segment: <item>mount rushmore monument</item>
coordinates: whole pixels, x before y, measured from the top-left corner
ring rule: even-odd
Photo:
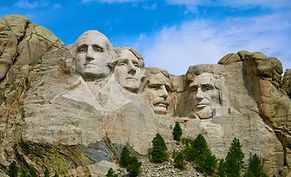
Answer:
[[[264,168],[269,176],[290,176],[291,152],[291,72],[287,69],[284,74],[281,62],[276,57],[270,57],[258,52],[241,51],[228,54],[219,60],[218,64],[207,64],[190,66],[184,75],[178,76],[170,74],[166,70],[145,65],[146,61],[137,50],[129,47],[114,47],[105,35],[95,30],[86,31],[77,38],[74,44],[66,46],[57,37],[44,27],[34,24],[25,17],[17,16],[7,16],[0,19],[0,173],[4,177],[11,162],[16,161],[21,166],[33,165],[39,174],[43,174],[43,166],[66,176],[102,176],[111,167],[115,169],[119,166],[115,163],[123,147],[127,146],[140,157],[146,157],[153,138],[158,132],[164,139],[169,147],[173,144],[172,131],[175,122],[179,122],[183,131],[183,137],[194,139],[199,133],[205,137],[212,152],[219,158],[224,158],[234,137],[240,140],[245,157],[255,153],[262,158]],[[194,56],[192,60],[200,60]]]

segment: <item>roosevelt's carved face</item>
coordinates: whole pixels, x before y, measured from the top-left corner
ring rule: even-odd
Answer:
[[[109,66],[108,65],[111,61],[112,57],[112,53],[110,50],[112,46],[111,45],[106,37],[102,34],[96,31],[88,31],[86,32],[80,36],[76,43],[77,50],[76,53],[76,71],[84,77],[87,78],[97,78],[97,79],[106,77],[110,74],[111,70]]]
[[[145,88],[144,91],[148,97],[155,113],[158,114],[167,114],[167,111],[169,103],[167,99],[169,95],[168,91],[169,91],[170,86],[169,81],[170,80],[161,73],[157,73],[159,74],[150,74],[148,79],[148,83]]]
[[[141,85],[141,80],[143,76],[144,72],[145,71],[141,68],[141,64],[137,57],[129,50],[128,49],[124,49],[120,51],[116,66],[114,72],[117,80],[122,87],[131,92],[136,93],[137,93]]]
[[[195,77],[194,81],[191,82],[189,86],[190,90],[192,91],[194,107],[193,108],[193,112],[200,118],[204,119],[213,117],[213,110],[212,108],[218,105],[219,105],[219,91],[216,87],[217,79],[212,74],[208,73],[203,73]]]

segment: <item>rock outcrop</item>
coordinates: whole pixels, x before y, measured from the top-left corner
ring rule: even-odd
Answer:
[[[40,61],[42,56],[51,51],[62,47],[63,43],[52,33],[44,27],[34,24],[26,18],[21,16],[16,16],[7,16],[0,19],[0,145],[0,152],[1,154],[0,163],[6,167],[9,163],[7,160],[13,159],[15,155],[13,148],[14,144],[20,140],[21,136],[21,132],[24,127],[23,112],[22,106],[24,97],[29,85],[28,80],[31,68]],[[3,157],[8,158],[3,160]]]
[[[263,161],[265,171],[270,175],[287,176],[290,171],[291,155],[290,70],[286,71],[282,82],[282,64],[278,59],[256,52],[241,51],[229,54],[222,58],[218,64],[210,64],[190,66],[186,74],[181,76],[175,76],[160,68],[145,67],[143,58],[135,49],[124,47],[113,47],[104,35],[96,31],[85,31],[73,46],[63,46],[60,40],[42,27],[33,24],[24,17],[11,16],[2,18],[4,32],[0,39],[7,42],[1,43],[0,68],[1,73],[0,111],[1,115],[0,129],[1,133],[0,142],[0,168],[3,174],[7,172],[7,168],[14,159],[24,170],[33,165],[39,174],[44,174],[44,166],[52,173],[70,176],[104,176],[109,168],[119,169],[117,162],[123,147],[127,146],[147,164],[146,155],[156,133],[162,134],[171,152],[177,146],[172,139],[172,129],[176,122],[180,122],[183,132],[183,138],[194,138],[201,133],[206,139],[212,152],[219,158],[224,158],[234,136],[240,140],[247,160],[250,153],[259,155]],[[189,174],[175,171],[163,173],[175,176],[189,176]],[[146,175],[151,165],[147,165],[142,174]]]

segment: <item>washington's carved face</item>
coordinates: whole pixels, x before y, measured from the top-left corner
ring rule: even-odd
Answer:
[[[108,46],[110,46],[110,44],[108,40],[105,36],[100,33],[96,31],[88,31],[81,35],[77,41],[76,44],[77,49],[76,54],[76,71],[84,77],[91,78],[97,78],[97,79],[106,77],[110,74],[111,70],[108,65],[111,61],[112,56],[110,51],[108,50]]]
[[[213,116],[212,113],[212,107],[218,105],[219,103],[219,91],[216,87],[215,85],[217,81],[217,80],[212,74],[208,73],[203,73],[195,77],[194,81],[191,82],[189,86],[193,94],[193,100],[194,106],[193,111],[201,118],[209,118]]]
[[[137,93],[141,85],[141,80],[143,76],[144,72],[145,71],[141,68],[141,64],[138,59],[131,51],[127,49],[124,49],[120,52],[119,57],[117,63],[115,67],[115,71],[114,72],[117,80],[122,87],[131,92],[136,93]]]
[[[158,114],[167,114],[167,110],[169,103],[167,99],[169,95],[168,91],[170,86],[169,83],[169,79],[162,74],[163,73],[160,73],[156,74],[150,74],[149,76],[148,83],[144,90],[144,91],[148,97],[155,113]]]

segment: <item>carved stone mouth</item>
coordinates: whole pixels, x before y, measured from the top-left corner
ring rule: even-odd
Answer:
[[[132,77],[128,77],[125,79],[130,80],[138,80],[136,78]]]
[[[210,106],[206,103],[198,103],[200,104],[196,104],[196,108],[203,108],[207,106]]]
[[[168,104],[167,102],[158,102],[153,105],[156,106],[167,108]]]
[[[92,66],[97,66],[97,65],[92,63],[88,63],[83,65],[88,67],[89,65],[89,67]]]

